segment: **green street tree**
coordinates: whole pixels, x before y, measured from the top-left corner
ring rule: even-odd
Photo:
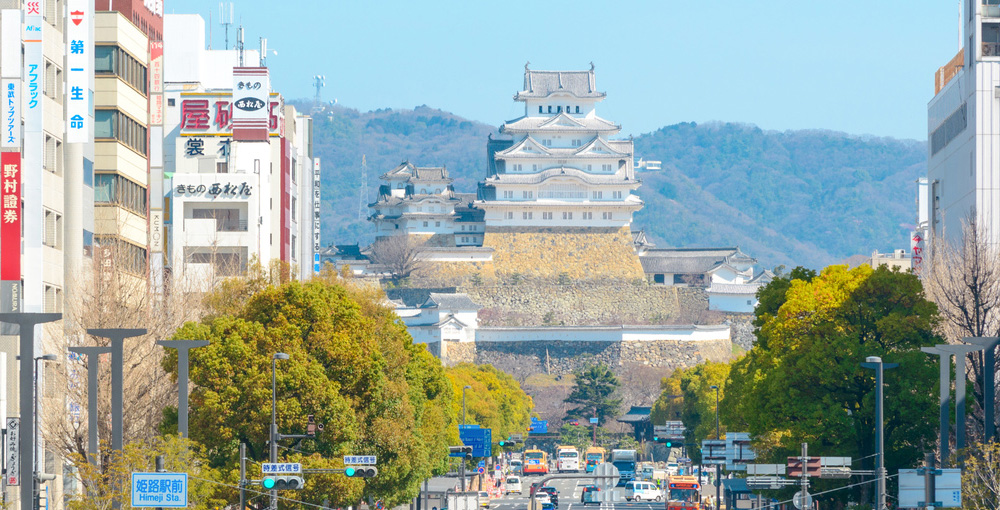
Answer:
[[[234,299],[214,296],[214,302],[225,305],[199,323],[187,323],[174,334],[175,339],[209,339],[210,345],[191,351],[191,379],[195,386],[191,395],[190,438],[206,446],[212,467],[228,468],[236,466],[240,441],[248,444],[249,456],[260,462],[269,456],[266,444],[271,416],[271,365],[274,352],[288,353],[290,359],[276,362],[278,429],[285,434],[304,434],[309,414],[326,428],[316,439],[283,444],[278,457],[303,462],[305,467],[340,468],[343,454],[377,454],[379,475],[367,482],[340,476],[308,477],[307,488],[296,495],[309,503],[342,506],[354,504],[366,496],[376,496],[392,506],[416,496],[421,481],[446,467],[448,432],[453,426],[453,393],[439,361],[412,340],[392,310],[384,306],[380,291],[335,283],[332,274],[325,279],[277,284],[257,280],[224,288]],[[169,350],[163,366],[176,375],[176,352]]]
[[[719,399],[725,397],[725,386],[730,370],[730,364],[707,361],[688,369],[678,369],[661,383],[663,389],[651,412],[651,419],[654,424],[662,424],[667,421],[680,420],[686,427],[686,442],[699,444],[704,439],[716,439],[716,392],[711,386],[719,386]],[[697,461],[700,457],[700,449],[690,449],[689,456]],[[721,433],[725,433],[726,427],[720,423]]]
[[[621,404],[621,399],[615,397],[620,382],[607,365],[600,363],[588,365],[573,371],[574,379],[573,389],[564,402],[577,406],[566,411],[566,419],[590,418],[596,412],[601,424],[606,423],[606,419],[617,417]]]
[[[809,280],[793,278],[767,287],[761,293],[779,297],[775,290],[784,287],[784,299],[758,312],[758,344],[741,359],[733,363],[720,411],[728,428],[752,433],[761,462],[774,462],[798,453],[800,442],[809,442],[811,455],[849,456],[860,460],[865,469],[871,469],[875,438],[875,402],[874,373],[858,365],[869,356],[880,356],[887,362],[900,363],[900,368],[885,372],[885,430],[886,464],[889,471],[917,464],[924,450],[933,448],[937,411],[937,363],[918,349],[941,341],[934,334],[938,321],[937,307],[926,299],[917,276],[884,268],[831,266]],[[860,501],[867,501],[868,486],[864,486]]]
[[[453,419],[460,424],[462,417],[462,390],[465,385],[472,386],[466,392],[466,423],[477,424],[485,428],[491,428],[494,442],[512,435],[525,433],[530,424],[530,414],[534,407],[531,397],[527,395],[512,376],[495,368],[491,365],[478,365],[462,363],[448,369],[444,372],[452,385],[452,390],[455,397],[452,402]],[[457,428],[453,428],[452,444],[458,444]]]

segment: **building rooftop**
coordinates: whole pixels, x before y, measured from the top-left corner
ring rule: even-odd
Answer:
[[[659,273],[692,274],[706,273],[715,267],[726,262],[728,257],[739,252],[738,246],[730,248],[686,248],[664,249],[650,249],[640,256],[640,262],[645,273]]]
[[[431,292],[428,299],[422,306],[424,308],[437,308],[451,310],[480,310],[482,306],[472,301],[466,293],[435,293]]]
[[[526,64],[524,78],[524,89],[515,95],[515,100],[524,100],[530,98],[543,98],[555,93],[567,93],[580,98],[604,98],[606,94],[596,91],[596,82],[593,67],[588,71],[543,71],[529,70]]]
[[[633,183],[637,184],[641,181],[613,174],[598,174],[588,173],[572,167],[559,167],[545,170],[537,173],[524,174],[504,173],[489,177],[483,182],[490,184],[500,182],[512,184],[538,184],[551,178],[558,177],[572,177],[588,184],[612,184]]]
[[[386,180],[404,180],[414,182],[452,182],[445,167],[418,167],[405,160],[398,166],[382,175],[379,179]]]
[[[499,128],[501,133],[517,133],[529,131],[563,131],[586,132],[619,132],[622,127],[600,117],[574,117],[563,113],[554,116],[524,116],[507,122]]]

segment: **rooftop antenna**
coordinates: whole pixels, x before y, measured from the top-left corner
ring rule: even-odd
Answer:
[[[212,50],[212,24],[213,26],[212,17],[212,12],[213,11],[209,10],[209,22],[208,27],[209,31],[208,40],[208,50]]]
[[[321,102],[321,90],[325,85],[325,75],[314,75],[314,86],[316,90],[314,101],[314,109],[318,109]]]
[[[244,64],[244,45],[243,38],[244,28],[240,24],[237,31],[237,39],[236,43],[235,48],[238,54],[238,65],[243,68]]]
[[[361,172],[360,179],[361,177],[361,182],[359,198],[358,219],[360,220],[365,218],[366,200],[368,194],[367,185],[368,184],[367,171],[366,155],[363,155],[362,159]]]
[[[260,45],[260,57],[259,59],[260,67],[266,67],[267,42],[267,38],[259,37]]]
[[[229,50],[229,41],[228,37],[230,24],[231,26],[234,21],[234,11],[233,2],[220,2],[219,8],[220,10],[220,24],[225,27],[225,49]],[[225,8],[227,3],[228,3],[228,17]]]

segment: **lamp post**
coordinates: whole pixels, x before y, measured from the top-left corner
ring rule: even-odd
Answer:
[[[721,492],[721,466],[716,463],[716,478],[715,482],[716,490],[715,508],[721,508],[720,498]],[[716,394],[716,404],[715,408],[716,420],[716,440],[720,440],[719,411],[719,386],[713,384],[710,388],[715,390]]]
[[[287,360],[290,358],[288,354],[278,352],[273,354],[272,359],[272,418],[270,430],[270,463],[277,463],[277,441],[278,433],[276,421],[276,360]],[[270,504],[271,510],[277,510],[277,491],[273,489],[270,492]]]
[[[464,427],[466,424],[466,390],[472,387],[468,385],[465,385],[462,390],[462,426]],[[466,490],[465,469],[466,458],[462,457],[460,464],[461,492],[462,490],[463,494]]]
[[[38,432],[39,412],[39,406],[38,402],[39,396],[39,386],[38,388],[39,373],[38,369],[39,361],[53,361],[57,359],[57,356],[53,354],[46,354],[33,358],[35,379],[34,380],[34,410],[35,414],[34,425],[32,435],[32,443],[35,450],[32,478],[33,488],[33,507],[37,510],[40,506],[40,491],[38,462],[39,452],[39,436]]]
[[[876,458],[877,466],[876,470],[877,484],[877,503],[876,510],[886,510],[886,473],[884,461],[884,446],[883,389],[883,370],[898,367],[898,363],[884,363],[880,356],[869,356],[861,366],[865,368],[870,368],[876,370]]]

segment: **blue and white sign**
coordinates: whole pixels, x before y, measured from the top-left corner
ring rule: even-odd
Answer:
[[[591,417],[588,421],[592,424],[597,424],[599,423],[599,419],[596,417]]]
[[[140,473],[132,472],[131,491],[132,497],[131,504],[132,508],[156,507],[171,508],[186,508],[188,504],[188,484],[187,473]]]
[[[353,455],[349,456],[344,456],[343,460],[345,465],[375,465],[377,462],[377,456],[373,455]]]
[[[459,425],[459,432],[460,438],[464,445],[473,447],[472,455],[475,457],[488,457],[492,456],[492,430],[488,428],[482,428],[478,425]]]
[[[302,472],[301,463],[261,463],[262,474],[297,474]]]
[[[548,433],[548,420],[539,420],[536,418],[532,417],[529,429],[529,433],[536,434],[544,434]]]

